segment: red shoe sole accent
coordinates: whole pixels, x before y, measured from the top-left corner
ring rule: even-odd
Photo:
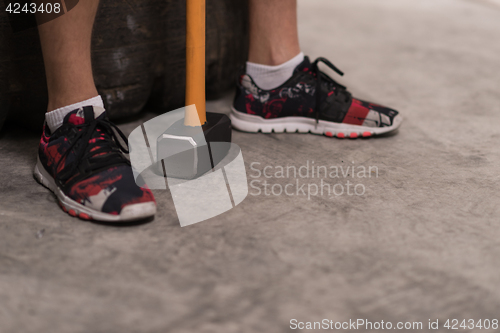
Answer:
[[[68,214],[74,217],[78,216],[77,215],[75,211],[71,209],[70,209],[68,213],[70,213]]]
[[[77,216],[79,216],[79,218],[86,220],[91,220],[92,218],[88,215],[84,213],[81,213]]]
[[[338,133],[337,136],[339,138],[345,138],[345,134],[343,133]]]
[[[364,132],[363,135],[363,137],[368,137],[372,136],[372,133],[370,132]]]
[[[354,139],[358,137],[358,134],[356,133],[351,133],[350,136],[350,138]]]
[[[331,132],[326,132],[325,135],[329,137],[333,137],[333,133]]]

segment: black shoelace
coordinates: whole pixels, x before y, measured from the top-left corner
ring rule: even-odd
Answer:
[[[105,118],[103,119],[95,119],[87,123],[79,125],[72,125],[70,130],[77,135],[71,138],[72,142],[57,164],[55,169],[58,170],[60,165],[68,156],[73,149],[75,153],[74,159],[66,169],[63,169],[56,179],[59,186],[70,185],[66,184],[70,179],[72,184],[83,177],[86,178],[91,172],[110,167],[122,164],[130,165],[130,161],[122,153],[129,154],[128,145],[128,140],[118,127]],[[121,145],[119,138],[123,140],[126,146]],[[81,175],[78,179],[74,178],[77,174]]]
[[[346,89],[346,87],[338,83],[319,69],[319,62],[322,62],[342,77],[345,74],[340,70],[327,59],[323,57],[318,57],[313,63],[312,67],[313,71],[316,75],[317,80],[316,87],[316,109],[315,111],[316,121],[318,124],[321,113],[321,104],[326,98],[323,93],[322,84],[327,84],[329,88],[328,91],[334,91],[335,97],[338,100],[342,102],[347,103],[351,100],[352,96]]]

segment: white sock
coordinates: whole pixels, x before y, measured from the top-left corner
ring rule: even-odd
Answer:
[[[254,81],[259,88],[266,90],[270,90],[280,86],[290,78],[293,74],[294,69],[304,60],[304,55],[301,51],[297,56],[286,62],[277,66],[270,66],[247,62],[246,68],[246,72]]]
[[[65,116],[69,113],[84,106],[94,106],[104,108],[103,99],[99,95],[97,96],[81,102],[76,103],[63,107],[57,109],[49,112],[45,116],[46,122],[52,134],[62,125]]]

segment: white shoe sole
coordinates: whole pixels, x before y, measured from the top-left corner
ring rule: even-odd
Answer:
[[[118,223],[135,221],[148,218],[154,216],[156,212],[156,205],[154,202],[150,202],[134,204],[124,207],[119,215],[110,214],[94,210],[79,203],[66,196],[57,186],[54,180],[45,169],[37,157],[37,163],[34,169],[34,178],[41,184],[53,192],[58,198],[61,208],[71,216],[87,220],[93,220],[105,222],[114,222]]]
[[[230,117],[233,127],[241,131],[254,133],[258,132],[267,133],[281,133],[285,132],[290,133],[311,133],[331,137],[335,136],[339,138],[349,138],[368,137],[387,133],[396,130],[401,124],[403,120],[402,115],[397,115],[394,119],[392,126],[384,127],[371,127],[332,122],[321,120],[317,123],[315,119],[303,117],[289,117],[270,119],[265,119],[259,116],[251,115],[237,111],[232,107]]]

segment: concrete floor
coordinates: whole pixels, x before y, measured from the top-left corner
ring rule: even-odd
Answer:
[[[0,333],[27,332],[173,332],[177,333],[290,332],[290,319],[302,321],[365,319],[375,322],[422,322],[426,329],[429,318],[443,325],[447,319],[500,319],[500,200],[499,196],[500,124],[500,6],[496,0],[301,0],[300,5],[300,31],[303,50],[313,57],[326,56],[347,74],[343,81],[355,94],[400,109],[406,120],[397,135],[365,140],[342,140],[303,134],[247,134],[234,131],[234,140],[242,149],[249,179],[262,188],[263,177],[249,167],[262,169],[266,166],[301,166],[314,161],[315,165],[334,166],[378,167],[371,178],[324,179],[332,184],[350,182],[364,186],[364,195],[317,196],[255,195],[258,190],[251,188],[248,198],[233,210],[197,225],[180,228],[169,191],[155,191],[160,210],[154,222],[133,227],[118,228],[88,223],[70,217],[60,210],[51,194],[31,177],[39,137],[14,128],[4,130],[0,138]],[[272,178],[266,180],[277,188],[290,183],[320,184],[320,179]],[[213,110],[228,110],[230,98],[210,103]],[[128,133],[140,123],[121,125]]]

